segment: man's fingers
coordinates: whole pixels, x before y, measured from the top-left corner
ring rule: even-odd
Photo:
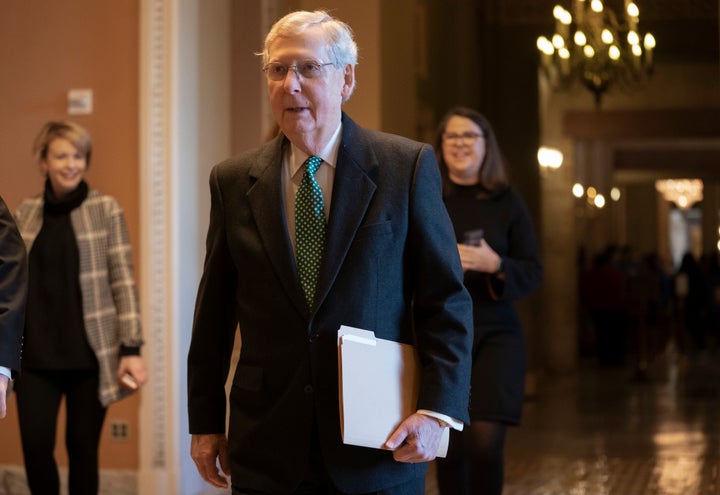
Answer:
[[[204,480],[214,486],[224,488],[228,486],[227,480],[224,476],[220,475],[217,464],[219,458],[224,472],[228,473],[227,464],[227,441],[224,435],[216,434],[210,434],[208,435],[193,435],[191,442],[191,456],[195,463],[199,473]]]
[[[403,421],[396,429],[388,438],[385,443],[385,448],[388,450],[394,450],[401,446],[406,439],[409,433],[405,426],[405,424]]]
[[[215,458],[201,457],[193,457],[194,460],[199,473],[204,480],[214,486],[223,488],[227,487],[227,480],[222,476],[220,474],[217,467]]]
[[[225,475],[227,475],[230,473],[229,456],[228,458],[227,447],[220,449],[219,455],[219,459],[220,467]]]
[[[436,420],[427,416],[416,413],[407,418],[401,424],[386,441],[386,446],[393,451],[393,458],[399,462],[426,462],[435,458],[441,434],[441,428]]]
[[[214,486],[224,488],[228,487],[226,478],[220,475],[219,471],[216,465],[212,464],[206,466],[204,471],[205,475],[203,477],[206,481]]]

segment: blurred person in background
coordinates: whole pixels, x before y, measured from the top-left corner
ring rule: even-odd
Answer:
[[[84,128],[70,121],[51,121],[43,126],[34,142],[34,153],[45,179],[43,193],[21,201],[16,213],[16,221],[29,253],[29,281],[22,363],[23,372],[16,384],[21,438],[28,484],[33,495],[56,495],[60,492],[58,471],[54,456],[57,418],[62,397],[66,404],[66,442],[69,464],[69,494],[97,494],[99,484],[98,459],[99,442],[107,406],[130,394],[148,379],[140,353],[142,341],[139,306],[134,278],[129,237],[123,212],[116,199],[90,188],[84,179],[92,156],[91,137]]]
[[[464,107],[456,107],[448,112],[441,121],[437,130],[436,153],[444,182],[444,201],[453,223],[464,273],[464,282],[473,299],[474,335],[470,406],[470,427],[461,431],[452,431],[447,459],[436,459],[439,491],[443,495],[458,495],[469,494],[498,495],[502,493],[504,478],[504,450],[506,426],[520,424],[523,399],[526,364],[525,340],[514,302],[526,296],[541,284],[542,270],[537,243],[531,219],[524,201],[509,184],[502,155],[490,122],[480,112]]]

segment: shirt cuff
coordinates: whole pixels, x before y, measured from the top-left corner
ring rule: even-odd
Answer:
[[[12,374],[10,369],[6,367],[0,366],[0,374],[7,376],[10,379],[12,379]]]
[[[452,428],[459,431],[463,430],[464,426],[463,422],[451,417],[444,414],[429,410],[419,409],[417,413],[432,417],[436,419],[440,420],[448,424]]]

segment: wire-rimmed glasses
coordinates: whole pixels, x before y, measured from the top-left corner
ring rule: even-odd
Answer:
[[[316,78],[322,75],[324,67],[331,65],[335,65],[331,62],[325,63],[311,60],[307,60],[291,65],[284,64],[279,62],[271,62],[264,66],[263,70],[266,74],[267,78],[272,81],[283,81],[288,74],[289,70],[293,70],[297,75],[301,76],[305,79],[311,79]]]

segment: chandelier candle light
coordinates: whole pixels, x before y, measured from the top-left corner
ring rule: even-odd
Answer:
[[[655,184],[656,190],[662,195],[665,200],[673,203],[682,210],[686,210],[692,207],[696,203],[703,200],[703,182],[699,179],[669,179],[665,180],[658,180]]]
[[[560,5],[554,6],[555,31],[550,40],[544,36],[537,37],[537,46],[541,54],[541,69],[554,89],[568,89],[578,78],[594,95],[596,105],[599,109],[603,93],[614,85],[629,89],[635,88],[652,73],[655,39],[651,33],[646,33],[642,39],[638,31],[639,8],[632,0],[624,0],[625,14],[621,21],[601,0],[572,0],[572,13]]]

